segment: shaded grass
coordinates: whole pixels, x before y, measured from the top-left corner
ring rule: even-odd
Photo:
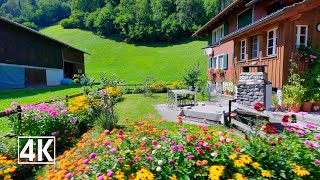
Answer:
[[[188,40],[173,44],[167,43],[157,43],[157,42],[133,44],[128,44],[120,41],[120,39],[116,37],[109,37],[103,38],[93,34],[92,32],[78,29],[64,29],[59,25],[55,25],[41,30],[42,33],[62,41],[90,53],[90,55],[85,55],[85,65],[87,76],[99,79],[99,74],[103,72],[107,73],[108,75],[115,74],[122,79],[126,80],[126,83],[141,83],[143,78],[148,75],[153,75],[156,79],[171,82],[177,80],[181,80],[183,74],[186,67],[190,66],[195,60],[199,60],[204,73],[206,72],[207,58],[203,53],[202,47],[207,45],[207,41],[194,41]]]

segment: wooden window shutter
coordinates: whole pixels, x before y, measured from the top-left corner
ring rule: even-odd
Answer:
[[[223,69],[226,70],[228,69],[228,54],[224,54],[223,57]]]
[[[212,66],[212,58],[209,58],[209,68],[213,67]]]
[[[208,44],[209,46],[213,44],[212,39],[212,33],[211,30],[209,34],[208,35],[209,40],[208,38]]]

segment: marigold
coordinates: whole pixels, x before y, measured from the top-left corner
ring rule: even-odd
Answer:
[[[271,177],[271,173],[269,171],[265,170],[261,170],[261,176],[266,177]]]
[[[302,177],[303,176],[310,175],[310,172],[304,168],[300,166],[296,165],[293,170],[297,175]]]

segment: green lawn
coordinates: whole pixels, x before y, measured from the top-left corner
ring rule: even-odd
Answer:
[[[82,92],[82,87],[79,85],[71,85],[67,86],[64,86],[50,87],[34,89],[8,90],[4,91],[0,91],[0,111],[2,111],[7,108],[8,108],[12,107],[10,106],[11,102],[17,102],[21,104],[29,104],[41,102],[51,100],[51,99],[62,98],[68,95],[76,94]]]
[[[73,46],[81,49],[91,54],[92,55],[85,55],[85,64],[86,72],[90,77],[99,78],[100,73],[105,72],[110,75],[115,74],[126,81],[126,83],[140,83],[145,76],[152,75],[158,80],[170,81],[181,80],[185,68],[191,64],[196,60],[200,60],[200,61],[205,73],[206,62],[206,58],[201,48],[207,45],[207,41],[186,41],[175,44],[161,43],[128,44],[120,41],[119,38],[114,37],[108,38],[102,38],[89,31],[85,31],[77,29],[63,29],[59,24],[42,30],[40,32],[67,43]]]

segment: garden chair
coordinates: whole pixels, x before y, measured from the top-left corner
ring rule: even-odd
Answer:
[[[168,108],[170,108],[171,109],[174,104],[175,99],[174,101],[174,95],[171,89],[168,88],[167,92],[168,96],[168,99],[167,104]]]
[[[199,87],[196,87],[194,90],[194,94],[192,95],[188,95],[188,98],[187,98],[190,103],[196,105],[196,103],[195,98],[198,91]]]

